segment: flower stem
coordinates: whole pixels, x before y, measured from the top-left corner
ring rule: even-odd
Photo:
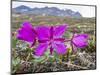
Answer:
[[[28,61],[30,57],[31,54],[29,53],[26,59],[26,61]]]
[[[60,60],[59,63],[62,64],[62,55],[59,56]]]

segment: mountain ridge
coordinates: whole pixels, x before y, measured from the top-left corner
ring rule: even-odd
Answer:
[[[57,16],[64,16],[68,17],[81,18],[82,16],[78,11],[76,12],[70,9],[67,9],[63,10],[65,9],[60,9],[56,7],[46,7],[48,6],[40,8],[36,7],[32,8],[29,7],[24,5],[20,5],[20,6],[13,8],[12,7],[12,12],[16,13],[20,13],[31,14],[40,15],[44,15]]]

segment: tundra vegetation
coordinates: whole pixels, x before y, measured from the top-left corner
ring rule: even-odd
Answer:
[[[96,20],[93,16],[93,18],[83,18],[85,17],[79,18],[63,17],[51,16],[37,15],[19,14],[12,14],[12,20],[11,31],[12,39],[11,37],[12,47],[12,55],[11,53],[12,58],[11,63],[12,61],[12,73],[36,73],[49,72],[66,71],[85,70],[91,70],[96,69],[96,32],[95,28],[96,24]],[[75,36],[73,41],[77,44],[72,47],[72,44],[74,43],[71,43],[67,40],[60,39],[57,39],[64,43],[60,43],[66,45],[66,48],[59,45],[58,48],[56,45],[55,49],[51,50],[54,46],[52,47],[50,43],[49,45],[47,49],[45,50],[39,48],[37,49],[38,46],[40,46],[41,42],[45,42],[45,45],[41,46],[44,48],[44,46],[48,46],[46,44],[46,40],[41,40],[42,37],[42,39],[47,35],[49,35],[48,30],[50,30],[50,35],[53,35],[48,37],[51,37],[49,38],[58,37],[62,36],[62,32],[63,33],[63,38],[69,39],[72,38],[73,34],[78,34],[73,36]],[[31,36],[34,36],[34,38],[30,38],[31,31],[31,28],[30,28],[26,26],[25,28],[24,24],[28,22],[31,23],[31,26],[36,29],[38,33],[38,37],[36,37],[40,40],[33,40],[35,37],[35,36],[34,32]],[[23,36],[18,38],[18,34],[21,35],[25,35]],[[25,32],[29,34],[29,35],[24,34],[23,32]],[[48,41],[52,43],[53,42],[55,42],[54,40],[52,42],[50,40]],[[64,24],[68,27],[64,27],[63,23]],[[55,32],[55,35],[52,34],[52,32]],[[62,28],[59,30],[59,27],[63,27]],[[57,29],[58,26],[58,31],[56,31]],[[35,41],[35,44],[33,44],[34,42]],[[59,50],[60,48],[60,51],[56,51]],[[61,34],[58,33],[60,33],[61,31]],[[31,41],[32,39],[32,42],[29,41]],[[29,39],[27,39],[28,37]],[[59,35],[56,35],[57,34]]]

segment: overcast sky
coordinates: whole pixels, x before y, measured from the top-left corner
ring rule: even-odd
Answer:
[[[77,11],[80,12],[83,17],[95,17],[95,7],[93,6],[84,6],[74,5],[70,5],[56,4],[51,4],[39,3],[25,2],[21,2],[13,1],[12,4],[12,8],[13,8],[17,7],[21,5],[25,5],[31,7],[32,8],[36,7],[40,8],[48,6],[49,7],[57,7],[61,9],[70,9],[77,12]]]

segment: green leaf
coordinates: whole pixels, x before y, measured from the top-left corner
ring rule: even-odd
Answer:
[[[36,58],[31,61],[33,62],[41,62],[45,60],[47,58],[45,56],[41,56],[43,57]]]
[[[82,27],[79,25],[76,27],[80,29]]]
[[[68,49],[68,54],[70,55],[72,52],[72,48],[70,46]]]
[[[48,49],[45,53],[45,56],[49,57],[48,56],[50,55],[50,51]]]
[[[17,66],[21,61],[18,57],[17,58],[13,58],[12,60],[12,64],[13,66]]]
[[[60,61],[59,55],[55,52],[54,53],[54,58],[56,61]]]
[[[55,58],[54,56],[49,56],[48,62],[49,61],[50,62],[54,62]]]
[[[12,39],[12,48],[15,48],[16,47],[17,39],[13,38]]]

